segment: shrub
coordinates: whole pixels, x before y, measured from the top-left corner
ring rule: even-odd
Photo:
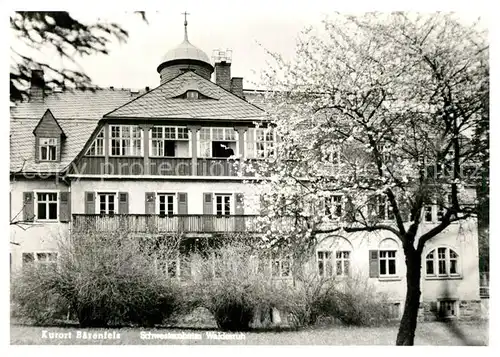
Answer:
[[[282,310],[289,313],[289,322],[294,327],[300,327],[314,325],[320,320],[339,321],[345,325],[368,326],[379,325],[388,322],[390,318],[388,297],[384,294],[378,293],[373,285],[369,284],[367,280],[360,277],[344,277],[340,279],[330,278],[321,278],[315,273],[306,274],[299,272],[296,277],[294,286],[282,287],[280,291],[281,300],[279,304]]]
[[[60,248],[60,256],[57,269],[44,270],[34,268],[21,275],[16,292],[13,296],[15,303],[23,307],[23,313],[33,320],[43,323],[44,317],[63,301],[62,307],[67,305],[82,327],[101,327],[111,325],[128,325],[151,326],[162,323],[165,318],[170,316],[179,306],[180,287],[163,273],[159,273],[154,265],[154,254],[160,254],[167,260],[168,250],[158,241],[142,242],[125,234],[118,233],[110,236],[85,235],[72,242],[62,242]],[[42,276],[38,283],[33,282],[33,271]]]
[[[388,310],[389,302],[387,295],[382,293],[377,292],[374,286],[370,284],[364,279],[360,277],[348,277],[339,282],[331,294],[324,295],[322,299],[318,299],[315,309],[320,316],[327,317],[332,317],[347,325],[364,326],[374,326],[384,324],[390,320],[389,309]]]
[[[33,267],[25,267],[23,270],[13,275],[13,280],[11,288],[12,307],[11,312],[13,317],[19,318],[25,322],[30,322],[36,325],[47,325],[54,324],[67,317],[69,310],[69,303],[67,299],[59,293],[57,286],[58,282],[57,277],[57,273],[50,267]]]
[[[330,315],[322,309],[326,305],[325,302],[331,299],[335,294],[335,280],[318,277],[317,274],[309,274],[306,280],[302,277],[295,282],[294,286],[282,286],[280,290],[281,301],[280,305],[283,310],[289,314],[289,323],[294,327],[300,327],[314,325],[320,317]]]
[[[223,330],[236,331],[244,331],[250,329],[255,313],[257,309],[267,311],[278,304],[277,290],[269,278],[264,272],[259,270],[258,257],[255,250],[248,245],[236,242],[213,249],[209,249],[203,254],[197,254],[192,257],[193,265],[197,268],[192,287],[197,304],[207,308],[213,315],[219,328]]]

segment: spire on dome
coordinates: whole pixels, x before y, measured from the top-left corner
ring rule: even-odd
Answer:
[[[189,15],[189,12],[188,14],[185,10],[185,12],[181,13],[185,17],[184,26],[185,27],[184,40],[186,42],[190,42],[188,41],[187,26],[188,24],[187,19],[187,15]]]
[[[188,38],[187,27],[188,23],[187,18],[188,13],[186,11],[180,14],[184,15],[184,39],[182,43],[168,51],[166,53],[162,58],[160,64],[157,68],[157,72],[160,73],[160,78],[162,84],[168,81],[182,73],[188,71],[193,71],[209,81],[214,70],[214,68],[207,54],[189,42]]]

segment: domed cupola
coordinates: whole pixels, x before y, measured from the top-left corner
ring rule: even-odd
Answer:
[[[160,65],[158,66],[157,70],[160,75],[160,80],[162,84],[187,71],[194,71],[199,75],[209,80],[214,69],[207,54],[200,49],[190,43],[188,39],[187,28],[187,19],[185,18],[184,26],[185,28],[184,40],[181,44],[167,52],[163,57]]]

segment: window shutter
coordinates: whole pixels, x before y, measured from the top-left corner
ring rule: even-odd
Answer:
[[[188,214],[188,210],[187,193],[183,192],[179,192],[177,197],[178,205],[178,214]]]
[[[59,197],[59,218],[60,222],[69,222],[71,218],[71,209],[70,192],[60,192]]]
[[[345,221],[350,222],[354,222],[356,217],[356,211],[355,206],[353,202],[351,197],[348,197],[345,206],[345,210],[344,217]]]
[[[34,218],[34,193],[32,192],[24,192],[23,195],[23,221],[33,222]]]
[[[208,215],[214,214],[213,213],[213,194],[211,193],[204,193],[203,196],[203,214]]]
[[[369,253],[369,277],[372,278],[378,278],[379,276],[379,267],[378,250],[370,250]]]
[[[95,193],[93,192],[85,192],[85,214],[95,214]]]
[[[145,213],[148,214],[155,214],[156,209],[155,208],[155,202],[156,196],[154,192],[146,192],[145,195]]]
[[[128,214],[129,212],[128,192],[120,192],[119,195],[119,209],[118,213],[121,214]]]
[[[403,222],[408,222],[408,221],[410,218],[410,211],[408,203],[404,198],[400,196],[398,199],[398,207],[400,211],[401,219],[402,217]]]
[[[321,197],[316,201],[315,206],[316,214],[321,216],[326,214],[326,199],[325,197]]]
[[[266,216],[268,215],[268,211],[266,203],[264,199],[264,196],[261,195],[260,198],[260,214],[264,216]]]
[[[213,213],[213,194],[211,193],[204,193],[203,196],[203,214],[206,215],[212,215]],[[212,232],[213,230],[213,221],[214,217],[204,217],[203,220],[203,228],[205,232]]]
[[[236,193],[236,197],[235,212],[236,215],[243,215],[244,213],[244,194],[242,193]]]
[[[244,215],[244,194],[242,193],[236,193],[235,214],[238,215]],[[235,228],[237,232],[241,232],[245,231],[245,219],[242,217],[236,217],[235,222]]]

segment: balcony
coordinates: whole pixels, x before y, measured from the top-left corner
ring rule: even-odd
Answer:
[[[102,215],[73,214],[73,233],[98,232],[110,232],[119,230],[134,233],[240,233],[254,233],[258,231],[258,216],[252,215],[235,215],[227,216],[205,215],[179,215],[167,216],[136,214],[126,214],[122,215],[118,214],[112,216]]]
[[[258,215],[232,215],[228,216],[206,215],[178,215],[166,216],[139,214],[127,214],[105,215],[73,214],[72,233],[109,232],[121,231],[132,233],[260,233],[262,229],[260,224]],[[293,227],[293,217],[281,217],[273,222],[273,229],[279,229],[285,231]]]
[[[146,162],[143,157],[109,157],[107,161],[104,157],[81,157],[74,168],[74,173],[82,175],[118,175],[122,176],[131,175],[177,176],[194,176],[215,177],[219,176],[230,177],[234,177],[239,176],[240,166],[239,159],[203,158],[199,158],[193,162],[193,158],[169,157],[152,157]],[[257,159],[247,159],[245,169],[243,176],[253,176],[255,168],[257,168]]]

